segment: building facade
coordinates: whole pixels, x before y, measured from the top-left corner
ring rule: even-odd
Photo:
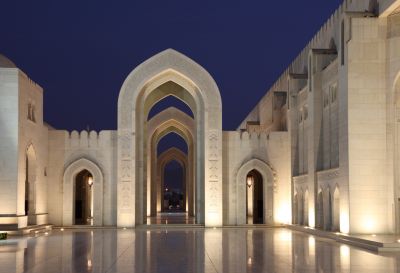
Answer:
[[[389,0],[371,1],[347,1],[343,3],[243,121],[236,131],[222,131],[222,103],[217,85],[209,73],[186,56],[170,49],[157,54],[135,68],[126,79],[121,88],[118,103],[118,130],[70,132],[55,129],[43,122],[43,90],[11,61],[0,54],[0,218],[0,229],[16,229],[50,223],[61,227],[87,223],[97,226],[133,227],[147,223],[147,219],[163,211],[163,169],[170,160],[179,161],[185,171],[184,206],[189,216],[193,216],[196,223],[211,227],[216,226],[252,224],[294,224],[347,233],[396,233],[400,231],[400,180],[398,168],[400,153],[399,107],[400,78],[400,1]],[[174,96],[188,105],[193,113],[193,118],[172,106],[149,119],[148,115],[155,103],[169,96]],[[160,140],[170,133],[176,133],[184,139],[188,147],[187,154],[174,148],[158,156],[157,147]]]

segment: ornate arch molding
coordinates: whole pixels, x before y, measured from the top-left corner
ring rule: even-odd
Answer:
[[[81,158],[73,162],[69,165],[65,169],[63,177],[63,226],[70,226],[74,224],[74,206],[75,184],[75,180],[78,173],[84,170],[88,170],[93,176],[93,209],[94,207],[93,216],[93,224],[96,226],[103,226],[103,191],[104,177],[102,172],[99,166],[95,163],[85,158]]]
[[[253,158],[241,165],[238,169],[236,173],[236,217],[237,215],[236,223],[239,225],[246,224],[246,203],[246,179],[247,175],[250,171],[254,170],[258,171],[261,175],[263,180],[264,212],[264,220],[266,224],[273,224],[273,205],[274,189],[275,181],[277,180],[276,173],[267,163],[259,159]]]
[[[168,49],[158,54],[141,64],[131,72],[125,81],[121,89],[118,101],[118,216],[117,221],[119,226],[134,226],[143,223],[145,218],[144,199],[144,188],[147,178],[145,149],[147,148],[145,130],[146,114],[149,107],[163,96],[172,94],[155,94],[153,91],[165,83],[172,82],[181,86],[185,91],[175,91],[174,95],[188,104],[192,104],[196,127],[196,156],[200,159],[196,161],[196,180],[201,182],[199,190],[202,196],[204,206],[200,209],[198,222],[203,223],[207,226],[222,226],[222,105],[219,90],[214,80],[206,70],[192,60],[172,49]]]

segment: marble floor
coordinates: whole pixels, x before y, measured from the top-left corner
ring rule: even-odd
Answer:
[[[393,253],[383,255],[369,252],[353,247],[282,228],[226,228],[220,229],[188,228],[148,229],[142,227],[135,229],[54,230],[48,234],[41,234],[35,237],[15,237],[5,241],[0,241],[0,273],[22,272],[43,273],[102,272],[106,273],[123,272],[169,272],[173,273],[184,272],[231,272],[325,272],[350,272],[355,273],[382,272],[386,273],[399,272],[400,254]]]

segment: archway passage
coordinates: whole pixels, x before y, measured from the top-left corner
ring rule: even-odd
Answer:
[[[121,89],[118,101],[118,209],[117,225],[123,227],[131,227],[146,223],[146,217],[149,213],[148,205],[150,201],[148,187],[152,182],[150,178],[153,171],[154,152],[147,126],[149,112],[156,103],[166,97],[171,95],[179,99],[189,106],[193,114],[195,129],[192,136],[192,148],[190,158],[196,158],[193,162],[193,175],[196,182],[195,187],[196,199],[196,222],[208,226],[222,226],[222,218],[222,109],[220,93],[215,82],[206,70],[185,56],[173,50],[168,49],[147,60],[132,71],[125,81]]]
[[[74,204],[74,225],[93,225],[93,188],[92,190],[93,182],[93,175],[89,171],[85,169],[80,172],[76,175],[75,181]]]
[[[264,201],[263,180],[262,175],[256,170],[251,170],[247,175],[246,181],[247,189],[247,203],[246,209],[247,213],[247,224],[264,224]]]
[[[26,166],[25,171],[26,169],[25,178],[25,202],[24,208],[25,214],[28,218],[28,225],[36,225],[36,203],[35,192],[36,186],[37,180],[36,182],[37,176],[36,171],[37,167],[35,150],[31,144],[26,151]]]

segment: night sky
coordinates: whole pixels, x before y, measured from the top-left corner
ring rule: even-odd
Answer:
[[[0,31],[0,52],[12,60],[36,82],[44,88],[45,121],[58,129],[84,129],[89,125],[91,129],[117,129],[117,98],[124,79],[135,67],[153,55],[167,48],[173,48],[193,59],[209,71],[219,86],[223,102],[223,130],[234,130],[288,65],[338,6],[342,0],[329,0],[243,1],[139,1],[85,1],[5,1],[1,2]]]

